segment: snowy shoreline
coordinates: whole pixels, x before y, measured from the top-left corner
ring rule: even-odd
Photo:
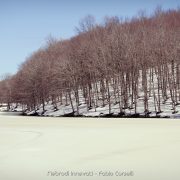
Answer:
[[[137,114],[119,114],[121,113],[117,114],[98,114],[100,115],[93,114],[92,116],[90,115],[86,116],[88,115],[82,115],[84,114],[78,115],[72,113],[56,116],[58,115],[50,115],[38,114],[37,112],[33,112],[27,113],[27,112],[12,110],[14,111],[9,111],[5,110],[7,111],[0,111],[1,114],[11,116],[26,116],[33,117],[31,116],[38,117],[51,117],[56,118],[61,117],[61,118],[65,117],[66,119],[66,117],[73,118],[121,118],[119,119],[124,118],[147,118],[145,119],[152,118],[172,118],[169,116],[164,116],[162,117],[158,115],[154,116],[147,115],[143,115],[139,113]]]
[[[17,115],[26,116],[49,117],[71,117],[71,118],[75,117],[84,118],[82,117],[89,118],[180,118],[180,116],[179,111],[176,112],[178,113],[173,113],[172,108],[171,110],[170,105],[167,105],[167,104],[163,106],[163,111],[161,112],[156,113],[151,106],[151,111],[147,112],[149,113],[144,113],[143,110],[143,106],[141,105],[139,106],[138,111],[135,115],[134,110],[135,109],[128,108],[124,109],[122,114],[119,111],[118,104],[112,105],[112,110],[111,108],[112,113],[110,115],[108,109],[108,105],[104,106],[105,107],[100,106],[95,109],[93,108],[87,111],[87,107],[85,103],[82,103],[79,107],[79,113],[78,115],[76,111],[74,112],[73,113],[71,107],[72,106],[68,105],[67,106],[58,104],[58,109],[54,108],[54,105],[50,102],[45,104],[45,108],[44,112],[43,109],[42,104],[36,111],[34,110],[31,111],[23,110],[21,105],[12,104],[11,108],[8,112],[7,107],[0,107],[0,112],[20,113]],[[180,105],[177,105],[177,110],[178,110],[180,110]]]

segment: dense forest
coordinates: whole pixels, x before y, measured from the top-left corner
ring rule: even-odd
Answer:
[[[108,106],[109,114],[112,114],[112,104],[118,104],[119,112],[122,115],[127,108],[132,109],[132,113],[137,114],[138,99],[143,97],[143,111],[146,115],[150,113],[149,106],[153,106],[154,110],[157,114],[161,112],[161,106],[168,100],[171,104],[173,113],[177,113],[176,108],[180,102],[180,9],[169,10],[165,11],[157,8],[151,16],[148,16],[144,13],[139,13],[139,15],[130,19],[123,19],[116,17],[106,17],[102,23],[97,24],[92,16],[88,16],[81,21],[79,27],[77,28],[78,34],[70,39],[64,40],[58,40],[51,38],[44,47],[39,49],[26,59],[26,60],[19,68],[16,74],[11,76],[5,76],[0,83],[0,103],[7,103],[9,108],[13,104],[20,104],[24,110],[34,111],[38,110],[41,105],[46,112],[45,104],[49,102],[53,105],[55,110],[59,109],[58,103],[71,106],[72,112],[79,116],[79,107],[82,103],[86,104],[87,111],[101,107]],[[153,101],[149,102],[150,97]]]

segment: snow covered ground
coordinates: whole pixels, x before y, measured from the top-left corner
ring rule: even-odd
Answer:
[[[43,109],[42,105],[38,108],[40,109],[36,111],[39,115],[46,116],[55,117],[68,115],[68,114],[72,113],[72,110],[71,105],[65,106],[67,105],[61,105],[61,103],[58,103],[57,106],[58,106],[58,110],[56,110],[55,111],[54,106],[51,101],[48,103],[46,103],[45,108],[45,113],[43,113]],[[81,100],[81,104],[79,107],[80,116],[81,115],[87,117],[96,117],[105,116],[109,114],[109,106],[108,104],[104,107],[101,106],[96,108],[97,109],[93,108],[88,111],[87,110],[87,104],[82,100],[83,98]],[[176,118],[180,118],[180,105],[179,103],[176,107],[176,111],[175,115],[173,112],[172,105],[170,99],[166,101],[165,104],[161,103],[161,108],[162,112],[157,115],[160,117],[165,117]],[[138,108],[137,106],[137,111],[142,117],[144,114],[144,104],[143,95],[141,95],[137,102]],[[155,112],[153,101],[153,97],[150,97],[149,100],[149,111],[151,112],[149,115],[149,117],[155,117],[157,116]],[[116,116],[117,115],[120,113],[119,106],[119,104],[111,104],[112,111],[111,109],[112,114]],[[126,116],[130,116],[134,114],[134,109],[132,109],[128,108],[124,110]],[[28,114],[26,115],[31,115],[35,113],[35,111],[31,111],[26,113]],[[17,112],[20,108],[18,106]],[[75,105],[75,99],[74,101],[74,107]]]
[[[178,98],[178,102],[176,105],[175,111],[172,106],[172,101],[170,97],[170,93],[167,89],[167,94],[168,98],[165,102],[162,97],[162,93],[160,90],[160,95],[161,99],[160,103],[161,107],[161,111],[156,114],[154,102],[153,92],[151,92],[151,96],[148,96],[148,101],[149,117],[159,117],[176,118],[180,118],[180,101]],[[63,94],[62,98],[62,102],[57,102],[57,109],[51,101],[45,103],[45,113],[43,110],[43,105],[40,105],[36,111],[26,111],[25,114],[28,115],[35,115],[53,117],[67,116],[71,115],[72,117],[72,108],[69,101],[67,105],[65,94]],[[87,110],[87,103],[83,97],[83,93],[81,89],[79,89],[79,105],[79,114],[80,116],[89,117],[98,117],[107,116],[109,113],[109,106],[106,99],[106,105],[103,108],[102,101],[103,100],[98,100],[98,107],[94,108],[94,104],[91,109]],[[140,77],[140,82],[138,87],[139,91],[137,102],[137,114],[139,114],[139,117],[143,117],[145,115],[144,110],[144,94],[142,86],[142,81]],[[112,116],[119,116],[120,110],[119,105],[120,104],[116,102],[114,98],[114,94],[112,86],[110,86],[111,102],[111,110]],[[130,107],[131,96],[130,93],[128,99],[129,103],[129,107],[126,109],[124,109],[125,116],[123,117],[129,117],[134,115],[135,113],[135,108]],[[22,105],[12,104],[11,107],[11,111],[22,111]],[[73,92],[71,93],[73,106],[75,110],[75,116],[76,114],[76,110],[77,110],[75,97]],[[158,96],[157,81],[156,77],[154,80],[155,82],[155,91],[156,97]],[[4,111],[8,108],[4,107],[0,107],[0,111]],[[99,93],[99,98],[101,99],[102,98],[100,94]],[[100,90],[100,86],[98,83],[98,87]],[[148,82],[150,81],[148,76]],[[154,76],[156,76],[155,73]]]
[[[176,118],[180,118],[180,99],[178,102],[174,111],[172,107],[172,101],[170,97],[170,94],[169,89],[167,92],[168,98],[165,102],[163,99],[161,90],[160,92],[161,102],[160,100],[161,107],[161,111],[163,111],[156,114],[153,95],[149,96],[148,97],[148,103],[149,113],[150,111],[149,117],[163,117]],[[52,117],[65,116],[72,113],[72,108],[70,104],[66,105],[66,99],[65,94],[62,99],[62,103],[57,103],[57,105],[58,109],[54,108],[54,106],[51,101],[47,102],[45,106],[45,112],[43,112],[43,105],[39,106],[39,108],[36,112],[38,115],[43,116],[48,116]],[[89,110],[87,110],[87,104],[84,99],[82,90],[79,90],[80,102],[79,109],[79,113],[81,116],[88,117],[96,117],[105,116],[109,114],[109,106],[107,102],[105,106],[103,107],[101,100],[99,100],[98,104],[99,106],[95,108],[94,106]],[[137,112],[140,116],[141,117],[145,115],[144,110],[144,94],[142,86],[142,81],[140,78],[139,92],[137,102]],[[119,104],[115,101],[114,96],[114,94],[112,86],[110,86],[111,102],[111,112],[113,116],[117,116],[120,112]],[[129,102],[129,107],[126,109],[124,109],[125,117],[127,117],[131,116],[135,114],[135,108],[130,108],[131,95],[129,94],[128,100]],[[73,92],[72,97],[73,105],[76,112],[76,102]],[[157,81],[157,79],[155,79],[155,91],[156,97],[158,96]],[[31,115],[35,113],[35,111],[31,111],[26,113],[28,114],[26,115]],[[102,98],[99,94],[100,99]],[[18,112],[19,108],[19,106],[17,110]],[[100,86],[99,84],[98,87]]]
[[[54,117],[67,116],[72,113],[72,110],[71,105],[66,106],[59,103],[57,103],[58,107],[58,110],[55,110],[54,106],[51,101],[45,104],[45,111],[43,114],[43,109],[42,105],[38,108],[40,109],[36,111],[37,114],[41,116]],[[109,106],[107,105],[104,107],[97,107],[96,110],[93,107],[91,110],[87,111],[87,106],[83,101],[79,107],[80,115],[86,117],[100,117],[105,116],[109,114]],[[161,106],[162,112],[157,115],[160,117],[179,118],[180,118],[180,105],[179,103],[176,107],[176,113],[174,114],[173,112],[172,105],[170,101],[171,100],[167,100],[165,104],[161,104]],[[149,117],[155,117],[157,116],[154,109],[153,102],[153,98],[150,98],[149,101],[149,111],[151,112],[149,115]],[[137,109],[139,114],[142,116],[144,115],[143,98],[139,98],[138,101],[138,107]],[[119,105],[117,104],[112,104],[111,106],[113,115],[116,116],[119,114]],[[125,109],[125,116],[130,116],[134,114],[134,109]],[[11,111],[18,111],[16,112],[22,111],[22,110],[21,106],[15,107],[17,106],[13,105]],[[0,112],[2,111],[6,111],[7,109],[7,107],[0,107]],[[34,111],[29,111],[28,110],[27,115],[32,115],[36,112]]]
[[[73,118],[30,117],[16,116],[10,114],[0,113],[0,179],[5,180],[46,180],[58,179],[65,180],[69,179],[76,180],[117,180],[121,179],[128,180],[162,180],[180,180],[180,175],[179,171],[180,163],[180,130],[180,120],[166,119],[123,119]],[[88,177],[84,176],[70,176],[71,172],[93,172],[93,176]],[[119,177],[117,172],[122,175],[121,172],[128,172],[133,176],[125,177],[123,176]],[[61,173],[67,173],[69,170],[69,176],[63,177]],[[111,174],[113,176],[102,176]]]
[[[0,104],[0,112],[3,111],[7,111],[7,104]]]

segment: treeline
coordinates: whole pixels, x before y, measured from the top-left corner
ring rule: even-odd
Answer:
[[[122,20],[118,17],[106,18],[102,24],[96,24],[93,17],[89,16],[82,20],[78,29],[78,35],[68,40],[49,40],[46,46],[33,53],[20,67],[17,73],[9,78],[9,76],[0,82],[0,101],[8,104],[10,108],[11,103],[17,103],[23,105],[24,109],[33,110],[37,110],[41,104],[45,112],[45,102],[52,102],[56,110],[58,109],[57,102],[67,105],[71,105],[72,112],[79,114],[79,106],[82,101],[87,105],[87,110],[101,106],[109,105],[109,113],[111,113],[111,108],[112,104],[119,104],[119,112],[123,113],[126,108],[134,109],[134,113],[137,113],[137,100],[143,93],[144,113],[149,114],[149,98],[152,97],[154,109],[156,113],[161,112],[161,105],[170,99],[174,112],[176,112],[176,107],[180,100],[180,9],[165,11],[158,9],[149,17],[142,13],[137,17],[126,20]]]

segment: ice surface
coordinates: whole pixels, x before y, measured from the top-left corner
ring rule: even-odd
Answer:
[[[101,180],[117,180],[121,179],[132,180],[156,180],[167,179],[180,180],[179,170],[180,164],[180,133],[179,129],[180,125],[180,120],[164,119],[108,119],[90,118],[86,119],[70,118],[50,118],[38,117],[6,116],[0,115],[0,175],[0,179],[5,180],[45,180],[58,179],[65,180],[69,179],[76,180],[82,179]],[[87,177],[59,177],[47,176],[48,171],[93,171],[98,173],[100,171],[118,171],[128,171],[133,170],[135,176],[131,177],[105,177],[101,176]]]

